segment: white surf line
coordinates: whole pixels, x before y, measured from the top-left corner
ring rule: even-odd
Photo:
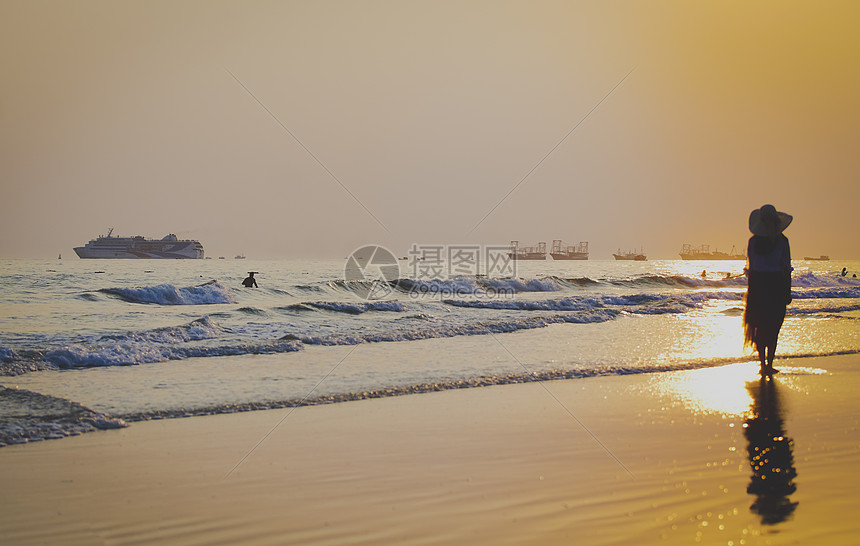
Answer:
[[[637,478],[631,471],[608,447],[552,392],[545,384],[544,380],[538,379],[535,382],[539,384],[546,392],[575,422],[634,480]],[[527,373],[532,378],[537,376],[501,342],[494,334],[489,334],[509,356],[516,361]]]
[[[272,427],[232,468],[224,477],[223,480],[228,479],[250,456],[258,447],[264,443],[267,438],[279,428],[284,421],[291,416],[297,407],[301,406],[338,367],[346,360],[359,345],[357,344],[351,347],[349,351],[307,394],[297,403],[290,407],[288,411],[281,420]]]

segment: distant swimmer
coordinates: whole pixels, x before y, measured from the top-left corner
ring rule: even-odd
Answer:
[[[242,281],[242,285],[245,287],[252,287],[257,288],[258,286],[256,281],[254,277],[255,273],[256,272],[248,272],[248,277],[247,277]]]
[[[843,277],[847,276],[848,271],[846,267],[845,266],[842,270],[841,275]]]

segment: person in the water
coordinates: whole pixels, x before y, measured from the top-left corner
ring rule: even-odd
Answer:
[[[247,277],[242,281],[242,285],[245,287],[252,287],[257,288],[258,286],[256,281],[254,277],[255,273],[256,272],[248,272],[248,277]]]

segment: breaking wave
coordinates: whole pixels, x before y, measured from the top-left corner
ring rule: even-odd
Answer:
[[[136,365],[198,357],[231,356],[250,354],[271,354],[297,351],[302,349],[301,343],[286,340],[258,341],[253,343],[229,342],[204,345],[194,343],[218,339],[225,331],[207,316],[181,326],[161,328],[140,332],[130,332],[119,334],[105,334],[90,342],[69,344],[58,348],[46,348],[42,350],[14,350],[0,347],[0,375],[15,375],[29,371],[56,368],[64,369],[84,367]]]
[[[571,296],[558,299],[534,300],[479,300],[445,299],[443,303],[457,307],[530,311],[578,311],[600,309],[609,306],[625,307],[627,312],[643,314],[675,313],[694,308],[700,308],[704,302],[711,300],[725,300],[734,301],[743,299],[743,294],[734,292],[698,292],[689,294],[641,294],[610,296]]]
[[[524,317],[516,319],[482,321],[465,324],[441,324],[435,327],[429,327],[425,324],[419,329],[387,329],[383,331],[371,332],[366,331],[320,335],[292,334],[287,335],[283,339],[294,340],[311,345],[354,345],[363,343],[409,341],[437,338],[498,334],[545,327],[552,324],[569,323],[587,324],[611,321],[621,314],[620,310],[603,309],[585,312]]]
[[[302,305],[322,310],[346,313],[349,314],[361,314],[370,311],[406,312],[406,307],[400,303],[395,301],[383,301],[356,303],[348,302],[328,302],[322,301],[320,302],[304,302]]]
[[[213,280],[202,285],[179,288],[171,284],[163,284],[147,287],[125,288],[114,288],[102,289],[101,292],[117,297],[131,303],[167,305],[196,305],[225,304],[236,303],[229,289],[217,281]]]
[[[604,278],[547,276],[535,278],[492,278],[481,276],[469,276],[429,279],[399,278],[388,283],[393,290],[403,293],[437,295],[445,297],[485,294],[509,294],[588,290],[608,287],[652,290],[656,288],[701,289],[741,289],[747,287],[747,278],[742,275],[719,279],[672,275],[647,274],[626,278],[608,277]],[[336,279],[312,284],[296,285],[292,287],[296,292],[330,293],[334,294],[348,292],[368,293],[378,287],[380,281]],[[835,275],[816,275],[810,271],[795,272],[792,281],[794,286],[801,288],[841,288],[849,290],[860,290],[860,284],[857,279],[845,278]]]
[[[675,275],[648,275],[626,278],[555,277],[496,279],[473,277],[427,280],[399,279],[388,284],[394,296],[409,295],[405,303],[394,299],[358,301],[353,291],[377,287],[377,282],[332,280],[290,287],[282,293],[259,292],[235,293],[217,281],[186,287],[163,284],[131,288],[109,288],[83,294],[93,304],[106,297],[155,306],[236,304],[235,297],[254,299],[178,326],[50,340],[38,335],[9,337],[12,345],[0,344],[0,375],[13,375],[45,369],[135,365],[198,357],[288,353],[301,350],[306,345],[346,345],[499,334],[538,328],[560,323],[581,324],[608,322],[626,315],[668,315],[700,310],[714,302],[727,315],[742,315],[742,307],[725,308],[725,303],[743,301],[746,278],[711,280]],[[792,295],[797,302],[788,308],[788,315],[800,318],[860,312],[860,288],[857,279],[801,271],[794,276]],[[291,294],[303,294],[308,300]]]
[[[254,354],[274,354],[298,351],[302,349],[301,344],[288,341],[250,344],[226,345],[211,347],[156,347],[131,343],[119,343],[107,346],[76,346],[50,351],[45,356],[45,361],[61,369],[84,367],[135,365],[198,357],[229,356],[236,356]]]

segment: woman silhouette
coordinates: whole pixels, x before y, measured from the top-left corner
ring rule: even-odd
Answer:
[[[774,374],[773,363],[778,335],[784,320],[787,305],[791,300],[791,261],[789,240],[781,233],[792,221],[792,216],[778,211],[771,205],[764,205],[759,209],[753,210],[749,219],[749,228],[753,235],[748,242],[748,265],[745,272],[748,277],[748,287],[744,317],[745,344],[753,346],[758,352],[762,376]]]

